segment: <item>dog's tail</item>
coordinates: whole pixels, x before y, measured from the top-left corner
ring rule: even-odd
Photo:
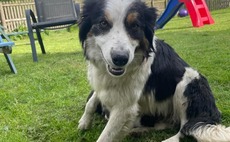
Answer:
[[[188,133],[188,130],[186,135],[188,135],[192,136],[197,139],[198,142],[230,142],[230,127],[226,127],[220,124],[216,125],[208,124],[202,124],[202,122],[195,124],[193,127]]]

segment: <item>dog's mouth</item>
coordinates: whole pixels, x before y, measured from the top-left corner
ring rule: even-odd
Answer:
[[[111,67],[109,64],[108,67],[107,66],[109,73],[110,73],[115,76],[120,76],[124,74],[125,72],[125,68],[117,67]]]

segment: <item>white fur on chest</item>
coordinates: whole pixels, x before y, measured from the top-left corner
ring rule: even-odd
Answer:
[[[113,77],[107,73],[106,69],[103,65],[99,67],[99,68],[94,65],[95,64],[89,63],[88,70],[88,77],[89,81],[97,96],[103,105],[109,110],[113,109],[115,107],[125,108],[137,103],[140,98],[141,95],[146,82],[151,72],[150,68],[153,61],[154,54],[152,57],[150,57],[140,65],[139,66],[133,65],[131,64],[125,75],[124,75],[120,77]]]

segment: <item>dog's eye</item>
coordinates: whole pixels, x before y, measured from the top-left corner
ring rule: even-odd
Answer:
[[[136,30],[139,29],[140,26],[136,23],[135,23],[131,25],[132,30]]]
[[[100,27],[104,28],[108,26],[108,22],[106,20],[102,20],[101,22],[100,20]]]

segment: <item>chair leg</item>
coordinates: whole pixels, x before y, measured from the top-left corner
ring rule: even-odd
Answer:
[[[28,10],[26,10],[26,19],[28,30],[28,34],[30,41],[32,52],[33,61],[36,62],[38,61],[37,56],[36,48],[33,34],[33,30],[31,24],[30,11]]]
[[[15,66],[9,54],[5,54],[4,52],[4,55],[11,70],[14,74],[17,74],[17,71]]]
[[[36,29],[36,32],[39,44],[40,44],[41,50],[43,54],[47,54],[46,53],[42,39],[40,32],[40,29]]]
[[[30,32],[30,29],[28,33],[29,37],[31,46],[32,52],[33,61],[36,62],[38,61],[37,56],[36,48],[34,38],[32,28]]]

